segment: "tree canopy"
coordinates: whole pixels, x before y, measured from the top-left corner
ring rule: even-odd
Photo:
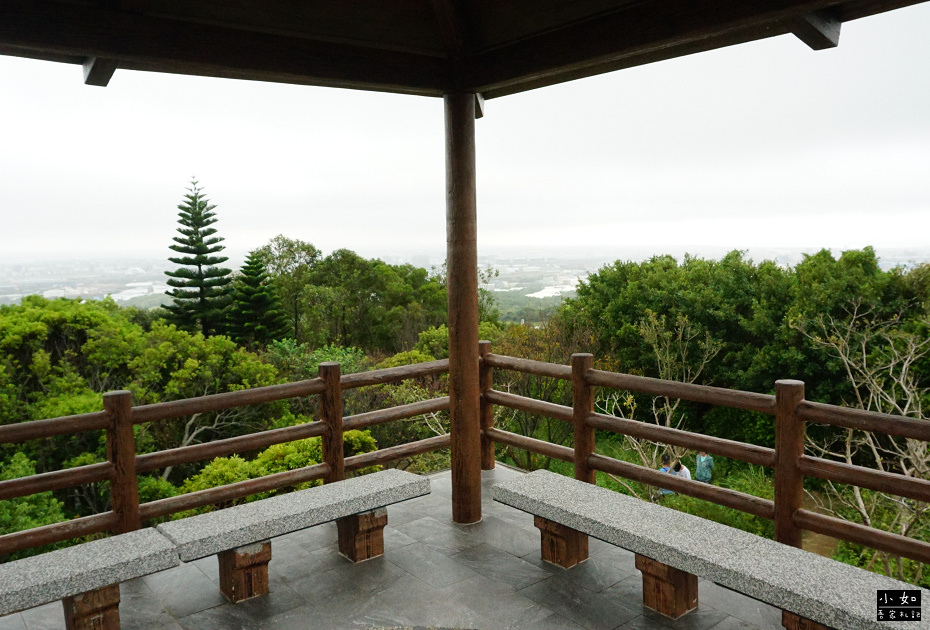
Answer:
[[[181,328],[189,331],[200,330],[204,336],[225,331],[223,311],[230,291],[231,269],[217,266],[227,261],[229,257],[212,255],[224,250],[222,237],[216,236],[217,229],[211,226],[217,222],[214,210],[216,206],[210,203],[194,179],[185,197],[185,202],[179,205],[178,231],[181,236],[175,236],[170,249],[184,255],[177,257],[169,257],[169,261],[182,266],[173,271],[164,271],[169,277],[167,284],[174,288],[166,293],[174,299],[174,303],[165,307],[171,315],[172,321]]]

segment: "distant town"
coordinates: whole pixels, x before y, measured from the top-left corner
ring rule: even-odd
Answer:
[[[98,300],[109,296],[120,304],[148,308],[156,307],[167,301],[164,270],[173,266],[165,259],[108,258],[110,259],[12,263],[0,263],[0,304],[16,304],[26,295],[38,294],[48,298],[75,298]],[[562,251],[555,253],[525,251],[515,254],[491,254],[478,257],[481,269],[493,268],[498,275],[487,278],[483,288],[493,292],[499,302],[509,302],[508,298],[535,298],[549,306],[563,298],[573,296],[578,282],[605,265],[617,260],[642,261],[654,256],[657,248],[619,248],[615,251],[571,252]],[[877,249],[882,268],[909,267],[930,262],[930,248],[886,249]],[[746,256],[754,260],[773,260],[784,267],[799,263],[805,254],[814,253],[817,248],[749,249]],[[443,262],[441,251],[425,254],[381,256],[384,261],[393,264],[409,263],[424,268],[438,270]],[[693,247],[686,250],[693,255],[708,258],[719,258],[729,251],[723,248]],[[685,248],[668,248],[668,253],[680,260],[685,254]],[[234,269],[239,266],[234,255],[227,265]]]

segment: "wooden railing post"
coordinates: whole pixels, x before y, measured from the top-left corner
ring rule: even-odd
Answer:
[[[484,358],[491,352],[491,341],[481,340],[479,344],[479,354],[481,361],[479,368],[479,386],[481,394],[480,407],[480,425],[482,433],[481,440],[481,470],[491,470],[495,468],[495,446],[493,440],[484,435],[484,431],[494,427],[494,411],[493,404],[485,399],[485,393],[493,388],[493,369],[485,363]]]
[[[587,422],[587,418],[594,412],[594,399],[593,388],[586,382],[585,373],[593,368],[593,355],[588,353],[576,353],[571,356],[572,376],[574,439],[574,462],[575,478],[592,484],[596,482],[596,472],[588,466],[588,456],[595,452],[595,430]]]
[[[798,463],[803,454],[805,433],[804,423],[797,415],[798,406],[805,396],[805,386],[803,382],[795,380],[777,380],[775,386],[776,391],[775,438],[775,486],[774,490],[775,522],[775,539],[779,542],[799,548],[802,548],[802,531],[793,523],[793,514],[802,507],[803,491],[803,477],[798,468]]]
[[[321,395],[321,421],[326,425],[327,430],[322,437],[322,449],[323,461],[330,466],[330,472],[324,479],[324,483],[328,483],[343,480],[345,476],[343,441],[343,412],[341,378],[341,365],[337,362],[324,362],[319,364],[318,369],[319,378],[324,382],[325,389]]]
[[[105,393],[103,397],[104,410],[109,415],[110,425],[106,433],[108,461],[113,464],[113,476],[110,482],[110,493],[112,510],[117,515],[117,522],[114,528],[114,533],[119,534],[139,529],[141,525],[139,505],[138,483],[136,474],[135,447],[132,420],[132,392],[124,390]]]

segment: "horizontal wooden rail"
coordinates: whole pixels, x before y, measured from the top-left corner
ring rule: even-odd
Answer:
[[[564,380],[571,380],[571,367],[569,366],[513,357],[503,355],[489,354],[481,358],[483,362],[490,367],[515,371]]]
[[[802,509],[794,512],[793,521],[797,527],[836,538],[859,544],[894,555],[909,558],[919,562],[930,563],[930,543],[920,541],[896,534]]]
[[[343,390],[367,386],[396,382],[409,379],[436,375],[448,372],[449,366],[449,359],[443,359],[435,361],[370,371],[345,375],[341,376],[341,386]]]
[[[446,434],[374,451],[345,458],[345,470],[350,471],[391,462],[417,455],[449,447],[451,442],[451,434]]]
[[[593,453],[588,458],[588,465],[596,470],[617,475],[656,487],[663,488],[708,501],[770,520],[775,520],[774,502],[737,491],[687,479]]]
[[[19,551],[83,536],[105,532],[116,526],[118,517],[112,511],[75,519],[0,536],[0,556]]]
[[[147,472],[181,464],[220,457],[236,453],[265,448],[273,445],[321,435],[327,430],[322,422],[312,422],[303,424],[199,444],[140,455],[136,457],[136,472]]]
[[[491,403],[533,414],[545,416],[573,423],[573,409],[569,407],[548,402],[495,390],[488,390],[482,394],[485,400]]]
[[[484,429],[484,434],[495,442],[536,453],[545,456],[568,462],[574,462],[574,449],[563,446],[494,428]]]
[[[0,443],[19,443],[35,439],[40,439],[60,435],[105,429],[109,427],[110,421],[105,411],[98,411],[89,413],[48,419],[36,420],[0,426]]]
[[[94,464],[7,480],[0,482],[0,500],[7,500],[58,489],[108,480],[112,478],[114,468],[112,463],[108,462]]]
[[[343,417],[343,430],[358,430],[392,421],[406,419],[426,414],[449,410],[450,398],[446,396],[409,404]]]
[[[595,413],[587,417],[587,424],[597,429],[609,431],[655,442],[664,443],[697,451],[704,450],[710,453],[743,461],[760,466],[771,467],[775,466],[775,453],[773,449],[690,432],[643,422]]]
[[[688,400],[694,402],[724,406],[774,415],[775,411],[775,397],[771,395],[686,383],[625,374],[621,374],[598,370],[591,370],[586,373],[586,382],[591,385],[609,387],[653,395]]]
[[[798,408],[798,414],[801,419],[807,422],[817,423],[875,432],[930,442],[930,422],[894,415],[807,401],[802,401]]]
[[[235,407],[257,404],[322,393],[324,389],[323,381],[316,378],[307,380],[210,395],[133,407],[132,414],[132,424],[137,424],[202,413],[217,411]]]
[[[321,463],[298,469],[272,474],[257,478],[146,503],[140,505],[140,514],[143,521],[213,504],[225,502],[322,478],[330,471],[329,464]]]
[[[838,462],[803,455],[798,462],[798,470],[805,475],[840,483],[849,484],[916,500],[930,503],[930,481]]]

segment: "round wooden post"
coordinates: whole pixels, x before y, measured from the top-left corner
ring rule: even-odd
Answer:
[[[449,329],[449,387],[450,397],[453,521],[459,523],[474,523],[481,519],[481,459],[478,336],[477,222],[476,215],[475,120],[475,95],[471,93],[451,93],[444,96],[445,122],[447,258],[448,325]]]
[[[480,407],[480,426],[482,431],[481,440],[481,470],[491,470],[495,468],[495,448],[493,440],[484,435],[484,430],[494,428],[494,411],[493,404],[486,400],[484,394],[493,388],[493,369],[485,363],[484,358],[491,352],[491,341],[481,340],[479,344],[479,355],[480,359],[479,384],[481,394]]]
[[[139,529],[141,525],[139,506],[138,483],[136,474],[135,447],[132,420],[132,392],[124,390],[106,392],[103,396],[104,410],[109,414],[110,426],[106,432],[107,456],[114,468],[113,477],[110,482],[111,509],[117,516],[117,522],[113,533],[120,534]]]
[[[802,531],[793,522],[792,518],[795,511],[801,508],[803,496],[803,477],[798,468],[798,461],[803,454],[805,432],[804,423],[797,415],[797,408],[800,402],[804,400],[805,386],[803,382],[795,380],[777,380],[776,384],[775,485],[774,491],[775,515],[775,540],[798,548],[802,548]]]
[[[593,388],[586,382],[585,373],[593,368],[593,355],[588,353],[576,353],[571,356],[572,378],[574,434],[574,460],[575,478],[592,484],[596,482],[596,472],[587,465],[588,456],[595,452],[595,430],[587,424],[587,418],[594,412],[594,399]]]
[[[318,365],[318,373],[326,388],[321,395],[321,421],[326,424],[327,430],[322,437],[322,453],[324,462],[331,467],[330,473],[324,477],[324,483],[328,483],[343,480],[345,476],[344,454],[343,447],[343,424],[342,420],[343,412],[341,382],[341,365],[337,362],[324,362]]]

